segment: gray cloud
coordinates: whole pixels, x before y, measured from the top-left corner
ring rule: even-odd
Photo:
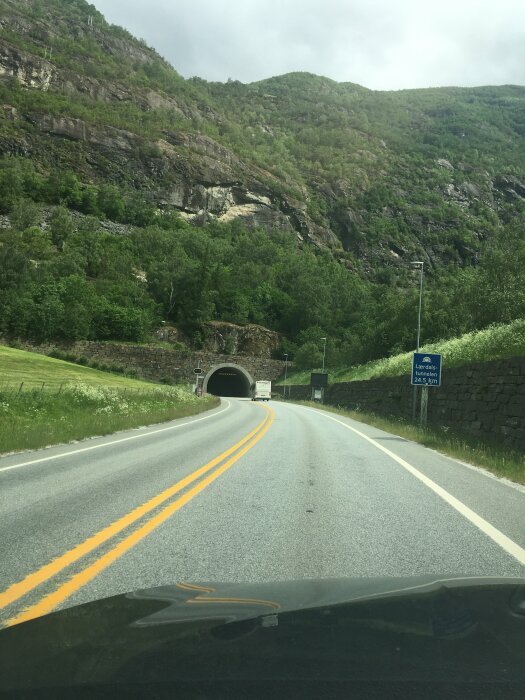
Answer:
[[[433,3],[420,0],[148,0],[95,0],[95,5],[110,22],[123,26],[155,48],[185,77],[196,75],[209,80],[225,81],[229,78],[249,82],[296,70],[307,71],[342,81],[356,82],[374,89],[393,89],[447,85],[525,84],[525,3],[521,0],[441,0]]]

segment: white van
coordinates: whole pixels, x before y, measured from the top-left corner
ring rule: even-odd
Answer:
[[[261,400],[265,401],[269,401],[271,397],[271,381],[267,380],[260,380],[253,383],[251,389],[251,397],[252,401]]]

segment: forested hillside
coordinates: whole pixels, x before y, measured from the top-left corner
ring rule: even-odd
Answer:
[[[177,322],[198,345],[201,322],[213,319],[260,323],[284,334],[284,349],[315,365],[320,337],[328,335],[330,364],[361,362],[411,348],[414,344],[418,274],[409,266],[412,260],[424,260],[426,277],[422,340],[447,337],[525,315],[525,88],[516,86],[376,92],[305,73],[294,73],[247,85],[234,81],[223,84],[183,78],[155,52],[122,29],[109,25],[94,7],[80,0],[0,0],[0,332],[10,337],[145,340],[162,320]]]

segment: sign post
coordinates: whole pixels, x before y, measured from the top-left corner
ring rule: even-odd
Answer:
[[[428,400],[428,385],[423,385],[421,391],[420,419],[420,427],[427,427]]]
[[[441,386],[441,378],[442,354],[421,353],[417,352],[413,354],[411,384],[414,386],[422,386],[420,416],[420,427],[426,427],[427,421],[428,399],[428,387],[433,386],[437,387]]]
[[[310,384],[312,393],[311,392],[311,397],[313,401],[324,401],[324,391],[328,384],[328,374],[325,372],[311,372],[311,380]]]
[[[200,367],[200,359],[198,362],[198,366],[192,370],[195,376],[194,392],[197,396],[201,397],[203,393],[203,382],[204,376],[203,371]]]

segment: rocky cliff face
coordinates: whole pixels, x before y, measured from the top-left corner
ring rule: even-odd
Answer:
[[[416,91],[381,93],[299,72],[248,85],[207,83],[198,79],[184,80],[155,52],[120,28],[110,27],[94,6],[79,0],[0,0],[0,153],[29,157],[44,174],[54,169],[73,170],[83,184],[110,183],[145,195],[160,208],[176,208],[186,220],[200,224],[215,220],[284,231],[300,241],[331,250],[346,268],[372,276],[383,268],[408,268],[412,259],[425,260],[431,267],[474,262],[482,241],[495,234],[525,202],[522,118],[525,93],[518,87]]]
[[[5,78],[15,78],[23,87],[39,89],[45,91],[49,90],[52,85],[56,84],[57,76],[57,72],[55,67],[51,62],[23,51],[3,40],[0,44],[0,77]]]
[[[0,154],[28,155],[45,168],[57,163],[76,170],[87,182],[102,179],[147,190],[160,207],[170,206],[178,209],[187,220],[201,224],[213,219],[226,222],[238,219],[246,225],[288,231],[299,239],[323,247],[340,247],[337,237],[330,229],[316,225],[306,213],[304,203],[283,196],[276,177],[244,162],[231,151],[209,137],[180,129],[163,131],[161,139],[150,140],[133,132],[102,124],[93,124],[78,118],[29,111],[22,113],[10,111],[11,122],[23,127],[0,139]],[[194,122],[205,118],[220,122],[220,116],[208,108],[195,109],[153,90],[131,89],[117,82],[104,81],[62,68],[49,59],[22,49],[0,37],[0,79],[15,80],[25,89],[69,95],[105,103],[128,103],[143,111],[164,110]],[[46,38],[44,29],[11,17],[0,20],[0,27]],[[139,51],[136,55],[125,41],[105,46],[108,50],[132,55],[133,60],[147,61],[148,55]],[[35,127],[28,132],[27,123]],[[80,144],[80,150],[75,149],[74,143]]]

